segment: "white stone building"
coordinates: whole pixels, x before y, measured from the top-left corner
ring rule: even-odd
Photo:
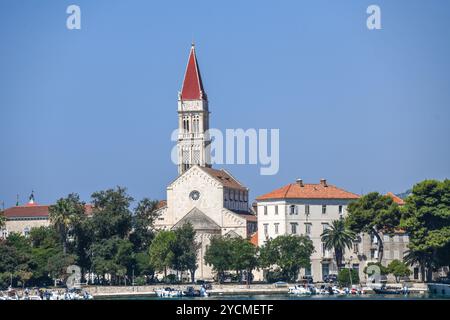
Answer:
[[[201,244],[198,261],[198,268],[195,275],[197,279],[212,279],[214,275],[210,267],[204,264],[204,254],[212,236],[219,235],[239,236],[248,239],[256,230],[256,216],[249,210],[249,190],[228,172],[211,168],[209,150],[208,146],[210,142],[207,133],[209,126],[209,113],[207,96],[204,90],[194,48],[192,45],[184,78],[182,89],[178,96],[178,123],[179,127],[178,140],[178,171],[179,175],[167,188],[167,198],[166,205],[159,210],[160,215],[156,223],[157,228],[166,230],[175,229],[185,223],[190,222],[196,231],[198,240]]]
[[[311,268],[301,271],[301,275],[312,275],[315,281],[321,281],[326,274],[338,273],[333,252],[324,249],[321,236],[324,230],[330,226],[333,221],[346,216],[348,202],[360,198],[356,194],[346,191],[328,183],[323,178],[319,184],[306,184],[300,179],[295,183],[289,184],[257,198],[258,232],[258,245],[262,247],[267,239],[276,237],[280,235],[307,235],[313,242],[315,250],[311,258]],[[352,258],[353,267],[358,268],[356,253]],[[346,253],[346,261],[352,253]]]

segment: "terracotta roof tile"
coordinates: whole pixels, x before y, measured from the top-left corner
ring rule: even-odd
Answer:
[[[251,235],[250,240],[250,241],[254,246],[258,246],[258,232],[255,232],[255,233]]]
[[[404,200],[397,196],[391,192],[388,192],[386,195],[392,198],[394,202],[401,206],[405,204]]]
[[[261,196],[255,199],[259,201],[263,200],[276,199],[358,199],[359,195],[346,191],[333,185],[327,184],[304,184],[301,186],[297,183],[292,183]]]
[[[167,201],[165,200],[161,200],[157,203],[156,208],[156,209],[160,209],[167,206]]]
[[[27,205],[11,207],[5,210],[4,213],[5,217],[8,218],[43,217],[49,217],[49,205],[27,204]],[[92,215],[93,207],[91,204],[85,204],[85,211],[86,215]]]
[[[207,173],[212,177],[220,182],[223,186],[234,189],[247,190],[247,188],[245,187],[238,181],[233,177],[226,171],[222,169],[223,170],[219,170],[205,167],[198,167],[200,168]]]
[[[47,205],[25,205],[23,206],[17,206],[9,208],[4,211],[5,218],[31,217],[47,217],[49,213],[49,206]]]

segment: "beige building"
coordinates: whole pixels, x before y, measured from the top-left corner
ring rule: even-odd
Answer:
[[[18,205],[9,208],[4,211],[4,215],[6,219],[5,227],[0,229],[0,238],[7,238],[10,233],[19,233],[27,237],[32,228],[37,228],[43,226],[50,226],[49,213],[50,205],[41,205],[36,203],[34,197],[33,193],[32,193],[27,204],[23,205]],[[85,211],[87,215],[92,215],[92,205],[88,204],[85,207]]]
[[[49,205],[40,205],[35,202],[33,191],[30,196],[27,204],[23,205],[17,205],[14,207],[9,208],[4,211],[4,215],[6,219],[5,227],[0,230],[0,238],[7,238],[10,233],[18,233],[27,236],[32,228],[44,226],[48,226],[50,224],[49,219]]]
[[[325,275],[338,273],[337,267],[333,252],[325,249],[321,239],[322,232],[330,226],[333,220],[344,218],[347,213],[347,205],[360,196],[329,184],[326,180],[322,179],[319,184],[306,184],[301,179],[257,198],[258,226],[258,245],[262,247],[267,239],[289,234],[306,235],[312,240],[315,250],[311,258],[311,267],[300,271],[300,276],[311,275],[315,281],[322,281]],[[345,266],[358,270],[361,282],[366,281],[366,276],[363,271],[369,262],[377,262],[379,253],[377,239],[366,234],[361,234],[350,250],[347,249],[344,255]],[[386,266],[394,259],[402,260],[407,249],[408,235],[400,231],[392,237],[382,234],[384,250],[382,264]],[[403,206],[403,200],[391,193],[387,193],[398,204]],[[418,279],[418,269],[413,267],[411,279]]]
[[[301,179],[257,198],[258,226],[258,243],[261,247],[267,239],[276,237],[280,235],[307,235],[313,242],[315,250],[311,258],[311,267],[301,271],[301,275],[312,275],[315,281],[321,281],[325,275],[337,273],[337,267],[333,257],[333,252],[324,249],[321,239],[322,232],[330,226],[332,221],[345,217],[348,203],[359,198],[359,196],[329,184],[323,179],[317,184],[306,184]],[[353,267],[358,267],[356,258]]]
[[[204,254],[212,236],[217,235],[226,235],[247,238],[256,231],[256,217],[249,208],[249,190],[227,171],[211,168],[208,146],[210,142],[206,132],[209,127],[209,113],[207,96],[204,90],[196,57],[194,45],[192,46],[184,79],[182,89],[178,96],[178,123],[179,127],[177,148],[179,161],[178,166],[179,175],[167,188],[167,198],[166,205],[159,209],[159,217],[156,223],[156,228],[169,230],[174,229],[186,223],[191,223],[197,233],[197,240],[201,244],[198,260],[198,268],[195,275],[197,279],[212,279],[214,275],[210,267],[204,263]]]

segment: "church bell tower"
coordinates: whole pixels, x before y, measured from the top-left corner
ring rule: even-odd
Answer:
[[[204,90],[199,67],[196,56],[194,43],[192,45],[181,91],[178,95],[178,112],[179,126],[177,147],[178,151],[178,174],[181,175],[193,165],[198,165],[206,167],[211,167],[210,162],[210,150],[209,152],[210,139],[207,133],[209,129],[209,121],[208,98]]]

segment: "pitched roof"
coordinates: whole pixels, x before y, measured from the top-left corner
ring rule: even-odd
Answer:
[[[206,167],[198,167],[216,180],[220,182],[224,187],[226,187],[234,189],[247,190],[247,188],[245,187],[230,174],[226,171],[222,169],[220,170],[215,169]]]
[[[201,76],[195,52],[195,47],[196,46],[192,45],[185,74],[182,88],[181,93],[181,98],[185,100],[192,100],[207,99],[206,93],[203,87]]]
[[[47,205],[43,205],[29,204],[31,205],[17,206],[9,208],[4,211],[5,218],[31,217],[48,217],[49,213],[49,206]]]
[[[204,213],[200,210],[195,207],[190,211],[171,228],[176,229],[180,227],[186,223],[191,223],[194,229],[198,231],[201,230],[207,230],[211,231],[212,230],[219,231],[221,230],[220,226]]]
[[[394,202],[401,206],[405,204],[404,200],[397,196],[391,192],[388,192],[386,195],[392,198]]]
[[[27,205],[11,207],[5,210],[4,214],[6,218],[22,218],[29,217],[27,218],[34,217],[44,217],[44,218],[49,216],[49,209],[50,205],[27,204]],[[92,215],[93,207],[91,204],[85,204],[85,215]]]
[[[302,186],[298,183],[292,183],[256,198],[259,202],[260,200],[277,199],[357,199],[360,197],[358,195],[347,191],[330,184],[302,184]]]

